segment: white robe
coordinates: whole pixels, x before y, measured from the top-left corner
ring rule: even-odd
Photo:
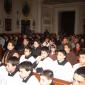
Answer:
[[[26,59],[25,56],[26,55],[22,55],[20,58],[19,62],[22,63],[20,62],[29,61],[32,63],[36,62],[35,61],[35,59],[32,55],[30,58]]]
[[[72,81],[73,77],[73,70],[71,64],[68,62],[67,61],[65,65],[59,65],[57,61],[58,60],[54,61],[54,64],[52,68],[53,68],[54,78],[56,78],[68,81]]]

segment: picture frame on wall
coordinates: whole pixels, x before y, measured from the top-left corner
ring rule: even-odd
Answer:
[[[4,9],[7,14],[10,14],[12,10],[12,0],[4,0]]]

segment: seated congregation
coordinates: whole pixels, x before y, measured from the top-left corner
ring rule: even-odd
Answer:
[[[29,36],[25,35],[21,36],[22,35],[5,36],[5,35],[2,37],[4,42],[4,44],[3,46],[1,42],[0,45],[1,43],[2,52],[1,50],[2,54],[0,57],[0,85],[37,85],[68,85],[72,84],[73,81],[74,83],[74,78],[73,80],[76,70],[78,69],[85,66],[85,52],[84,45],[81,45],[83,37],[79,38],[78,36],[63,36],[58,37],[54,35],[45,36],[43,35],[39,35],[35,34],[34,36]],[[74,85],[76,85],[75,83]]]

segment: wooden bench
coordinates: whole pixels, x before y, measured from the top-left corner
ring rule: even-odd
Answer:
[[[66,81],[59,79],[53,78],[53,81],[55,85],[71,85],[71,82]],[[32,73],[38,78],[36,79],[40,80],[40,74],[36,73]]]

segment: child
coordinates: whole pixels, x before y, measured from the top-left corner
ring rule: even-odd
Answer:
[[[3,81],[4,83],[2,84],[7,85],[14,85],[12,84],[18,85],[18,81],[20,81],[21,80],[19,74],[17,66],[18,66],[19,62],[18,58],[11,56],[12,57],[8,58],[6,68],[6,72],[7,70],[8,75],[6,75]],[[0,85],[1,85],[1,84],[0,83]]]
[[[25,47],[24,50],[24,56],[23,54],[20,58],[20,63],[24,61],[31,61],[29,62],[33,63],[35,62],[35,58],[31,55],[31,48],[29,47]]]
[[[38,72],[42,72],[42,70],[50,69],[50,71],[53,64],[53,60],[49,57],[48,58],[49,52],[49,48],[44,46],[44,47],[41,48],[41,55],[37,57],[36,61],[37,65],[36,63],[36,69]],[[41,68],[41,69],[40,70],[40,68]]]
[[[7,63],[8,58],[12,56],[16,51],[14,48],[15,47],[14,42],[13,40],[9,40],[7,45],[7,49],[8,49],[5,53],[2,59],[2,63],[4,64],[8,64]]]
[[[18,50],[22,52],[23,55],[23,51],[25,47],[30,46],[29,43],[29,39],[25,37],[23,37],[22,42],[20,46],[18,46]]]
[[[40,77],[40,85],[54,85],[53,80],[53,72],[50,70],[44,70]]]
[[[8,73],[8,76],[15,76],[15,74],[16,74],[18,70],[17,65],[18,67],[19,62],[18,58],[14,57],[10,57],[7,61],[6,69]]]
[[[19,74],[22,80],[21,84],[22,83],[24,85],[40,85],[39,82],[36,77],[32,74],[33,70],[33,66],[31,62],[25,61],[19,64]]]
[[[55,44],[50,46],[50,51],[49,56],[53,61],[56,60],[57,52],[57,48]]]
[[[73,51],[72,52],[72,48],[70,44],[64,44],[64,49],[66,53],[66,59],[70,62],[72,66],[76,63],[77,63],[77,57]]]
[[[40,42],[39,40],[34,40],[34,42],[32,48],[32,56],[34,56],[36,58],[40,55],[41,51]]]
[[[76,70],[73,77],[73,84],[71,85],[85,85],[85,66],[83,67],[81,67]]]
[[[60,79],[68,81],[71,81],[72,79],[73,73],[72,64],[71,66],[70,61],[69,63],[66,59],[65,51],[61,50],[58,51],[57,60],[54,61],[54,65],[52,66],[54,74],[54,77]]]

